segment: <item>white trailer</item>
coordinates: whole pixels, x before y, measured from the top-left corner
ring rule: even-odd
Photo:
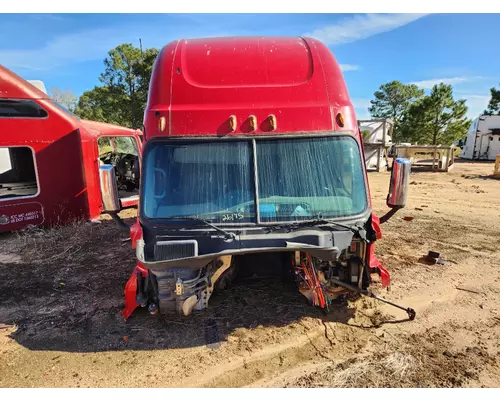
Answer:
[[[386,170],[388,166],[388,153],[392,143],[392,138],[393,122],[389,119],[382,119],[378,120],[359,120],[358,125],[364,141],[365,161],[367,170],[374,171]]]
[[[460,158],[472,160],[483,160],[494,161],[499,153],[500,155],[500,115],[481,115],[473,121],[467,133],[467,136],[458,144],[463,148],[460,154]]]

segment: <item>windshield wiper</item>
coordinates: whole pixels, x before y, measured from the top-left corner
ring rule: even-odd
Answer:
[[[168,220],[191,221],[195,221],[203,223],[205,225],[210,227],[223,234],[226,239],[233,239],[237,237],[234,233],[230,232],[218,227],[210,222],[201,218],[193,217],[185,216],[187,217],[169,217],[161,219],[163,220]]]
[[[326,219],[316,219],[312,220],[300,221],[272,226],[268,227],[268,233],[275,230],[280,229],[289,229],[294,230],[302,227],[315,226],[334,225],[343,229],[351,231],[354,233],[359,233],[362,228],[356,225],[352,226],[345,225],[337,222]]]

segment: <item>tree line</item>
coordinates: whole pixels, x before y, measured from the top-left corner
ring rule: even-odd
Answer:
[[[467,111],[466,100],[454,100],[452,86],[441,83],[435,85],[428,95],[414,84],[404,84],[398,81],[393,81],[382,85],[374,94],[375,99],[371,101],[370,114],[375,118],[391,118],[394,124],[393,129],[393,142],[406,142],[422,144],[451,144],[455,141],[465,136],[471,122],[466,116]]]
[[[406,142],[422,144],[451,144],[465,136],[471,122],[466,115],[467,111],[466,100],[454,98],[452,86],[442,83],[436,84],[427,95],[424,90],[413,84],[405,84],[399,81],[391,81],[380,86],[376,92],[368,110],[372,118],[393,119],[393,142]],[[155,47],[143,50],[131,44],[122,44],[109,51],[104,61],[104,70],[99,77],[99,85],[84,93],[78,98],[67,89],[64,93],[58,89],[51,89],[52,97],[81,118],[111,123],[132,128],[141,128],[148,95],[148,88],[154,62],[159,52]],[[491,99],[485,114],[500,114],[500,89],[491,88]]]
[[[130,44],[122,44],[109,51],[104,61],[104,70],[99,77],[99,84],[92,89],[85,92],[78,98],[69,91],[63,92],[57,89],[52,89],[51,94],[54,99],[66,107],[72,112],[83,119],[105,122],[136,129],[142,127],[144,113],[147,100],[148,88],[154,62],[159,52],[158,48],[150,48],[143,50]]]

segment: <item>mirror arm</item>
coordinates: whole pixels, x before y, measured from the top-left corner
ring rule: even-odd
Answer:
[[[385,223],[401,209],[404,207],[399,206],[391,208],[385,215],[384,215],[379,219],[381,224]]]
[[[117,212],[108,212],[108,213],[111,217],[118,225],[121,228],[125,230],[130,231],[131,226],[130,226],[119,216]]]

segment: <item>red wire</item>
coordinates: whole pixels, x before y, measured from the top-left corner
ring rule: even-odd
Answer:
[[[320,307],[324,309],[326,304],[325,300],[321,286],[312,259],[309,254],[306,255],[307,259],[309,268],[311,269],[310,274],[312,275],[313,279],[312,278],[314,285],[313,291],[316,297],[318,298]]]
[[[306,253],[306,262],[301,264],[296,268],[304,274],[302,278],[308,287],[311,293],[314,305],[324,308],[327,306],[327,302],[325,298],[325,294],[320,282],[312,259],[310,255]]]

